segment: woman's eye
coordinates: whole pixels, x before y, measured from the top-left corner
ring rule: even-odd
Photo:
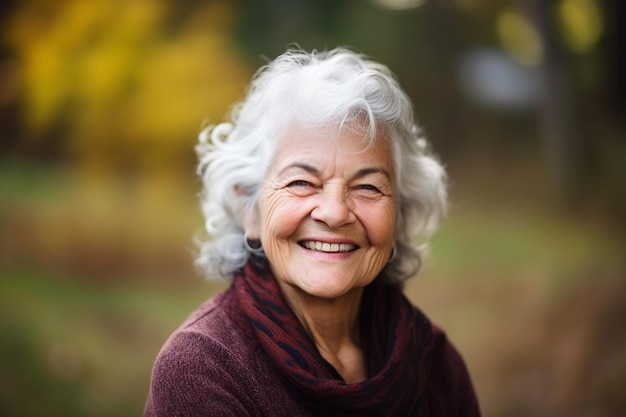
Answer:
[[[376,186],[369,184],[363,184],[358,186],[358,189],[367,191],[376,192],[380,192],[380,191]]]
[[[303,180],[295,180],[288,184],[289,187],[304,187],[312,185],[307,181]]]
[[[308,181],[304,180],[295,180],[288,183],[286,188],[293,194],[297,196],[306,196],[310,195],[315,192],[315,188],[314,184]]]

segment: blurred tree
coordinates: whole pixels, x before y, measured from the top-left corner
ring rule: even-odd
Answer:
[[[263,63],[259,56],[274,57],[293,41],[308,49],[350,45],[390,65],[414,101],[418,119],[441,152],[464,155],[469,148],[487,153],[510,152],[511,146],[533,152],[542,146],[556,186],[566,195],[580,189],[590,154],[590,139],[580,115],[603,98],[600,84],[602,61],[596,51],[604,29],[598,0],[523,1],[519,0],[436,0],[413,2],[414,8],[400,11],[385,8],[380,1],[345,0],[191,1],[62,0],[57,2],[28,0],[16,4],[3,28],[3,43],[16,58],[15,64],[1,66],[0,72],[16,75],[2,79],[19,84],[20,117],[3,116],[24,151],[68,154],[90,166],[165,166],[194,159],[191,151],[201,119],[221,120],[229,105],[241,96],[253,70]],[[505,108],[483,110],[464,100],[459,87],[460,62],[467,52],[482,47],[497,49],[530,68],[543,70],[545,85],[541,109],[536,113],[543,129],[538,134],[531,110],[520,115]],[[615,97],[624,97],[621,73],[615,70],[611,79]],[[620,65],[619,52],[611,52],[615,69]],[[611,51],[619,51],[624,43],[614,39]],[[619,1],[605,4],[619,12]],[[238,44],[230,43],[233,30]],[[618,35],[619,25],[613,24],[613,31]]]
[[[621,123],[626,125],[626,76],[625,78],[626,71],[626,25],[623,24],[626,19],[626,3],[622,0],[605,0],[607,13],[609,37],[607,42],[606,49],[609,64],[608,73],[608,80],[609,90],[614,106],[614,117]]]
[[[609,98],[610,106],[608,110],[613,121],[617,127],[618,132],[612,144],[605,153],[604,166],[599,169],[606,176],[611,178],[607,193],[614,219],[621,227],[621,232],[626,231],[626,187],[626,167],[624,163],[626,152],[626,76],[626,28],[624,24],[626,17],[626,3],[622,0],[605,0],[607,11],[608,26],[607,30],[609,35],[605,47],[605,53],[608,61],[607,78],[607,94]],[[621,234],[626,237],[626,232]]]
[[[237,37],[242,45],[253,55],[262,54],[272,58],[283,52],[289,43],[297,43],[305,49],[314,49],[333,48],[338,40],[348,17],[346,7],[349,0],[269,0],[261,2],[257,0],[239,0],[239,17],[235,28]]]
[[[578,110],[576,107],[578,102],[575,98],[577,92],[572,79],[572,72],[567,70],[564,60],[564,50],[558,42],[558,34],[555,22],[554,10],[551,5],[541,0],[534,0],[524,3],[527,17],[537,29],[542,47],[542,55],[538,62],[542,75],[542,94],[538,109],[538,116],[542,139],[544,156],[552,175],[556,187],[565,199],[574,198],[576,194],[583,191],[583,167],[586,163],[583,147],[584,138],[578,125],[580,121],[575,115]]]
[[[150,1],[64,0],[56,2],[43,2],[31,0],[17,4],[3,32],[3,42],[16,58],[21,74],[20,99],[25,135],[22,148],[31,152],[47,148],[92,166],[115,167],[138,164],[144,167],[176,164],[188,159],[202,119],[221,120],[229,105],[243,94],[245,84],[251,72],[228,39],[234,12],[230,1],[222,1],[177,3],[160,0]]]

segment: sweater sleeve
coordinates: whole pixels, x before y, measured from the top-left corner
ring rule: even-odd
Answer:
[[[218,342],[203,335],[191,332],[178,332],[168,341],[158,356],[153,369],[151,384],[144,411],[144,417],[177,416],[254,416],[262,406],[262,401],[256,394],[259,390],[254,387],[249,371],[243,363],[224,346]]]
[[[434,348],[429,391],[430,395],[430,415],[436,416],[459,417],[480,417],[481,415],[478,402],[470,375],[464,361],[459,352],[440,329],[436,329],[436,339]]]

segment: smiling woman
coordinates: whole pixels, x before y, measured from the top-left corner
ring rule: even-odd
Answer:
[[[380,139],[370,145],[363,143],[364,131],[346,128],[335,133],[330,129],[322,137],[312,129],[293,128],[289,132],[286,138],[279,142],[274,163],[265,176],[257,205],[256,222],[245,221],[244,226],[249,238],[261,241],[271,269],[284,293],[290,287],[321,298],[334,299],[356,296],[360,289],[371,283],[387,263],[393,250],[397,208],[396,197],[392,181],[393,163],[389,146],[386,140]],[[344,251],[339,252],[340,244]]]
[[[437,226],[446,206],[445,172],[427,149],[414,124],[410,102],[387,68],[358,53],[342,48],[313,54],[293,48],[259,71],[253,80],[245,100],[233,110],[232,121],[205,129],[198,149],[203,186],[202,204],[209,238],[201,244],[197,263],[210,277],[221,276],[233,282],[229,288],[200,307],[167,341],[155,362],[145,416],[190,416],[213,415],[251,416],[382,415],[478,416],[480,411],[464,361],[442,332],[402,294],[402,282],[418,273],[425,242]]]

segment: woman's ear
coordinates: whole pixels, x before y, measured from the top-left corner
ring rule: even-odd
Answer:
[[[240,185],[235,185],[235,192],[240,200],[239,211],[240,220],[244,230],[249,239],[254,240],[259,240],[260,236],[258,224],[258,219],[256,206],[251,208],[247,204],[243,203],[248,195]]]
[[[242,205],[240,210],[240,214],[244,231],[250,240],[260,240],[260,235],[258,221],[257,211],[256,207],[250,208],[244,205]]]

